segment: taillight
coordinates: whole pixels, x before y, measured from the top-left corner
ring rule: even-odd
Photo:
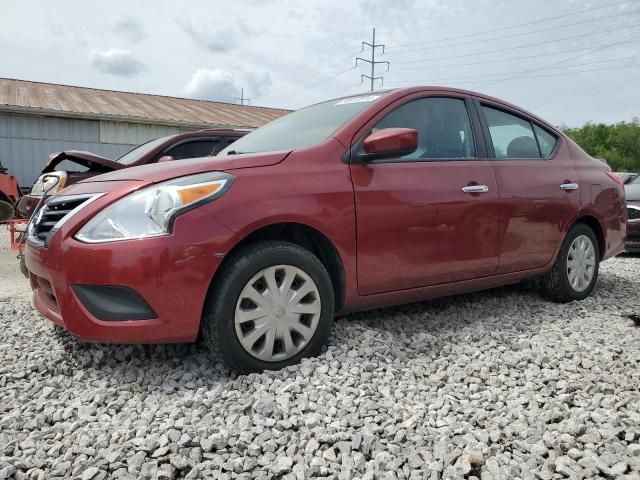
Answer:
[[[618,175],[616,173],[609,171],[605,171],[606,175],[608,176],[616,182],[621,185],[624,186],[624,182],[622,178]]]

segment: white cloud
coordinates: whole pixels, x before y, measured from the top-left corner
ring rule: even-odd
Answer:
[[[231,73],[221,68],[212,70],[210,69],[198,69],[193,75],[185,87],[184,92],[188,97],[206,100],[213,100],[233,103],[235,97],[239,95],[240,89],[236,84],[235,80]]]
[[[272,84],[271,75],[267,72],[260,72],[252,71],[248,72],[243,69],[236,69],[233,73],[228,70],[221,68],[215,69],[199,68],[192,76],[184,88],[184,94],[191,98],[229,102],[234,102],[235,97],[239,97],[243,87],[245,97],[260,97]]]
[[[89,54],[89,58],[91,65],[95,67],[99,72],[121,76],[131,76],[142,72],[145,68],[144,64],[135,58],[131,52],[127,50],[113,48],[105,51],[101,51],[96,49],[92,49]]]

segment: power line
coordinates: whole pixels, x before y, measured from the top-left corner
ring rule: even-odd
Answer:
[[[562,76],[569,74],[583,73],[590,72],[606,70],[614,70],[627,68],[631,68],[640,67],[640,62],[635,64],[631,64],[616,66],[610,66],[591,69],[583,70],[579,70],[568,72],[564,72],[545,74],[536,75],[528,76],[516,76],[511,78],[507,78],[501,79],[494,83],[499,83],[500,81],[509,80],[531,79],[540,78]],[[483,83],[479,81],[473,83]],[[493,85],[493,83],[488,85]]]
[[[633,25],[625,27],[621,27],[613,29],[609,29],[598,32],[589,32],[572,36],[559,38],[542,42],[537,42],[491,50],[479,51],[468,53],[451,56],[441,57],[437,59],[450,59],[463,58],[493,53],[498,53],[525,48],[541,46],[579,38],[583,38],[589,36],[599,35],[612,32],[613,31],[619,31],[636,28],[640,27],[640,25]],[[408,64],[421,63],[425,60],[413,60],[411,61],[406,61],[394,62],[401,65]]]
[[[519,80],[540,78],[562,76],[569,74],[583,73],[606,70],[615,70],[619,69],[640,67],[640,62],[635,64],[631,64],[616,66],[610,66],[591,69],[570,71],[568,72],[563,72],[526,76],[518,76],[511,78],[507,78],[501,79],[496,82],[489,84],[489,86],[504,80]],[[395,83],[390,84],[396,86],[414,85],[416,82],[399,82]],[[465,81],[464,84],[479,84],[486,83],[486,80],[478,80],[474,81]]]
[[[526,78],[540,78],[547,76],[566,75],[570,73],[580,73],[583,71],[578,71],[564,72],[538,76],[529,76],[528,73],[533,73],[537,71],[544,70],[561,63],[576,59],[589,53],[593,53],[624,44],[629,44],[640,40],[640,36],[632,37],[631,38],[616,42],[589,48],[586,52],[567,58],[563,58],[548,64],[533,69],[509,74],[505,73],[505,77],[498,79],[481,80],[469,82],[466,81],[462,83],[484,83],[491,82],[484,86],[489,86],[507,80]],[[414,82],[395,82],[392,84],[397,85],[411,83],[416,83]],[[613,67],[605,67],[594,70],[587,70],[590,71],[595,71]],[[581,66],[589,64],[588,62],[583,64],[577,64],[573,66]],[[473,77],[477,78],[481,77]]]
[[[492,77],[500,78],[504,76],[513,75],[530,72],[530,70],[524,70],[524,71],[493,73],[485,75],[476,75],[453,77],[447,77],[430,80],[430,82],[443,82],[454,81]],[[593,61],[589,62],[572,64],[562,66],[562,71],[566,68],[583,66],[596,64],[618,62],[622,60],[637,59],[632,56],[627,56],[625,57]],[[390,82],[390,84],[394,84],[394,82]],[[487,79],[492,81],[492,78]]]
[[[613,15],[591,19],[581,21],[543,28],[526,32],[520,32],[507,35],[483,39],[475,39],[459,43],[449,44],[446,45],[447,48],[489,42],[534,34],[546,31],[569,27],[577,25],[602,21],[623,16],[627,17],[640,12],[640,10],[635,10],[635,11],[620,13]],[[418,49],[410,50],[394,50],[394,52],[403,51],[414,51],[412,52],[440,49],[444,46],[431,46]],[[395,47],[389,47],[390,50]]]
[[[375,77],[375,66],[378,64],[387,64],[387,72],[389,69],[390,61],[376,61],[375,59],[376,49],[382,47],[382,54],[384,54],[385,44],[375,44],[375,28],[373,28],[372,37],[372,42],[370,43],[362,41],[362,52],[365,46],[369,46],[371,49],[371,60],[360,57],[356,57],[356,67],[358,64],[358,60],[370,64],[371,71],[371,75],[361,74],[361,82],[364,78],[368,78],[370,81],[370,91],[374,91],[374,84],[375,80],[380,80],[382,85],[384,85],[384,78],[381,76]]]
[[[300,88],[290,91],[287,89],[278,90],[272,94],[267,96],[271,101],[295,95],[311,87],[341,75],[347,72],[355,69],[355,67],[351,67],[348,69],[339,71],[323,79],[315,81],[309,84],[300,85],[300,80],[292,82],[294,85],[299,84]],[[302,77],[302,81],[312,78],[316,78],[320,74],[340,64],[344,64],[347,60],[351,59],[360,52],[351,53],[348,57],[343,57],[339,60],[321,69],[310,75]]]
[[[416,71],[431,70],[441,68],[454,68],[472,66],[495,63],[503,63],[524,60],[534,58],[545,57],[549,57],[549,52],[540,53],[532,55],[486,60],[474,62],[449,64],[431,65],[424,67],[418,67],[400,68],[394,69],[394,72],[399,71]],[[583,47],[583,48],[563,50],[561,51],[554,51],[553,54],[555,55],[567,53],[573,53],[586,50],[589,50],[593,47]],[[430,60],[426,60],[419,63],[428,63]]]
[[[441,42],[463,38],[475,37],[475,36],[507,30],[549,21],[589,12],[620,5],[631,2],[628,0],[624,0],[619,2],[581,10],[575,11],[560,15],[545,18],[516,25],[511,25],[484,31],[436,39],[424,42],[420,42],[405,44],[400,44],[389,47],[389,50],[393,50],[407,46],[413,46],[427,44],[431,44],[435,42]]]
[[[630,39],[626,39],[615,43],[597,46],[583,53],[566,58],[558,60],[548,64],[533,69],[525,73],[531,73],[549,68],[561,63],[579,58],[587,54],[601,51],[611,47],[623,44],[627,44],[631,41],[638,40],[640,37],[631,37]],[[517,75],[505,79],[501,79],[487,85],[490,86],[501,82],[505,80],[516,79],[518,78]],[[634,27],[640,26],[639,24]]]

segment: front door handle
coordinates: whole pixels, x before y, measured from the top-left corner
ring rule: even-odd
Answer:
[[[560,185],[560,188],[563,190],[575,190],[579,188],[579,187],[577,183],[564,183]]]
[[[485,185],[467,185],[462,188],[463,193],[485,193],[489,191],[489,187]]]

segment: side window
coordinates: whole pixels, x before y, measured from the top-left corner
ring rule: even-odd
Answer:
[[[196,140],[183,143],[171,148],[162,155],[171,155],[176,160],[209,156],[210,156],[220,142],[209,139],[204,140]]]
[[[481,107],[488,126],[495,153],[495,158],[540,158],[540,154],[531,124],[529,121],[502,111],[485,106]]]
[[[542,156],[545,158],[549,158],[554,149],[557,142],[557,138],[549,132],[534,124],[534,131],[536,135]]]
[[[386,116],[374,126],[373,131],[377,131],[385,128],[411,128],[418,131],[418,147],[414,153],[401,157],[405,161],[431,159],[437,159],[474,158],[476,154],[470,120],[464,100],[451,98],[431,97],[411,101],[397,108]]]

